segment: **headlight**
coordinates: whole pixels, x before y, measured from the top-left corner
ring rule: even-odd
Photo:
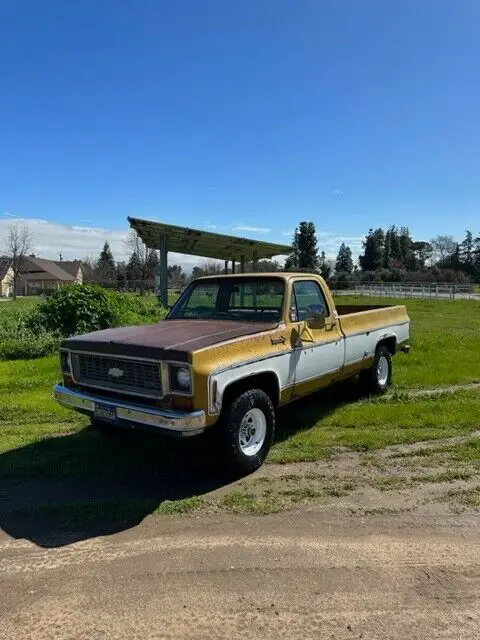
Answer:
[[[69,375],[71,375],[71,367],[70,354],[68,350],[61,350],[60,353],[60,365],[62,373]]]
[[[186,368],[178,368],[176,374],[176,379],[179,387],[183,390],[190,390],[191,384],[190,371]]]
[[[170,381],[171,391],[175,392],[176,391],[187,393],[191,392],[192,387],[191,374],[189,367],[182,366],[170,365]]]

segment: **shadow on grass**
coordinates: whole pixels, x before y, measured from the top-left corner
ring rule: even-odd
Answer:
[[[133,527],[157,509],[167,512],[186,511],[196,506],[201,500],[197,497],[228,482],[227,478],[219,473],[207,444],[200,439],[185,441],[174,441],[151,433],[123,431],[109,434],[90,427],[73,434],[48,438],[21,448],[9,451],[0,456],[0,527],[13,538],[26,538],[44,547],[55,547],[96,536],[110,534]],[[185,501],[178,504],[170,501]]]
[[[78,432],[49,438],[0,455],[0,527],[12,537],[28,539],[43,547],[57,547],[93,537],[115,533],[136,526],[148,515],[158,510],[165,513],[185,512],[201,505],[201,496],[228,483],[230,478],[220,472],[212,449],[204,439],[173,440],[146,432],[120,431],[109,434],[92,428],[86,428]],[[310,428],[340,405],[363,398],[361,388],[358,384],[343,383],[292,404],[278,412],[277,442],[296,432]]]

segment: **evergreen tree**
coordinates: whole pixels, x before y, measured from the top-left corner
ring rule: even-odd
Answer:
[[[392,232],[390,228],[385,234],[385,239],[383,257],[383,267],[386,269],[390,269],[392,265]]]
[[[98,276],[101,281],[106,282],[112,281],[115,279],[116,271],[116,267],[114,259],[108,241],[106,241],[100,254],[99,258],[97,262],[96,269]]]
[[[313,222],[301,222],[299,226],[298,241],[299,267],[302,270],[317,271],[319,263],[315,226]]]
[[[319,264],[318,252],[316,235],[314,223],[302,221],[295,232],[292,244],[292,252],[285,262],[285,271],[297,270],[306,271],[317,271]]]
[[[364,250],[364,254],[359,257],[360,265],[363,271],[374,271],[381,268],[383,261],[384,239],[384,234],[383,229],[379,228],[374,231],[370,229],[363,244]]]
[[[473,274],[476,281],[480,283],[480,235],[474,239],[473,256]]]
[[[401,227],[399,237],[401,252],[402,266],[409,270],[417,270],[416,258],[413,249],[413,241],[410,235],[408,227]]]
[[[451,258],[451,264],[452,268],[456,270],[460,270],[461,266],[461,257],[460,246],[457,242],[455,250]]]
[[[462,268],[469,274],[473,274],[474,268],[474,242],[473,235],[471,231],[467,230],[465,239],[463,241],[460,245],[460,259]]]
[[[125,285],[126,277],[126,266],[125,262],[117,262],[116,267],[116,273],[117,287],[119,290],[124,289]]]
[[[403,267],[403,260],[402,249],[399,234],[394,224],[389,230],[391,251],[391,259],[392,263],[391,266],[398,267]]]
[[[133,251],[129,259],[128,263],[126,267],[126,273],[127,279],[131,282],[141,279],[141,266],[139,257],[137,252]]]
[[[320,274],[326,281],[330,277],[332,269],[332,268],[329,262],[327,261],[326,256],[324,251],[322,251],[321,256],[319,260],[319,268]]]
[[[342,243],[339,250],[335,265],[335,270],[336,274],[341,273],[351,275],[353,268],[353,261],[351,249],[343,243]]]

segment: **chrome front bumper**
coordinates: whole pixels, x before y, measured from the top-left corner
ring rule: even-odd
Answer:
[[[63,406],[83,413],[93,418],[95,414],[95,405],[115,410],[116,416],[115,425],[122,427],[141,427],[153,429],[165,432],[171,435],[190,436],[202,433],[205,429],[205,412],[200,410],[189,412],[175,411],[150,407],[145,407],[101,397],[96,397],[87,393],[70,389],[59,384],[54,387],[54,398]]]

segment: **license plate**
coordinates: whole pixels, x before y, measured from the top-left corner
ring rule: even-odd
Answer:
[[[116,424],[117,418],[116,408],[106,405],[96,403],[95,405],[94,418],[102,422],[105,422],[111,424]]]

